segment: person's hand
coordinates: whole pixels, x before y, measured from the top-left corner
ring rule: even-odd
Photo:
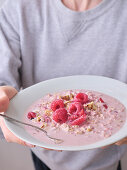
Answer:
[[[120,145],[127,144],[127,137],[126,137],[121,140],[115,143],[116,145]]]
[[[108,147],[112,145],[116,145],[121,146],[119,145],[127,144],[127,137],[123,138],[122,140],[120,140],[113,144],[102,147],[102,149],[108,148]]]
[[[5,112],[7,109],[8,108],[10,99],[11,99],[17,94],[17,90],[12,87],[8,86],[1,86],[0,89],[0,112]],[[5,138],[7,142],[12,142],[20,144],[25,146],[34,147],[34,145],[29,144],[16,137],[6,126],[2,117],[0,117],[0,126],[4,135]]]

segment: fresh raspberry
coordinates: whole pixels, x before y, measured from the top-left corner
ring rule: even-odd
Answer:
[[[98,99],[102,102],[100,103],[104,103],[104,100],[102,98]]]
[[[53,120],[56,121],[56,122],[62,124],[60,123],[64,123],[68,120],[68,116],[67,111],[65,108],[59,108],[61,109],[57,109],[53,114]]]
[[[36,113],[34,112],[30,112],[27,114],[27,118],[30,119],[30,120],[35,118],[36,117]]]
[[[69,113],[71,114],[75,114],[75,115],[79,113],[83,108],[82,104],[78,102],[73,102],[75,103],[71,103],[69,109]]]
[[[106,104],[102,105],[105,107],[106,110],[108,107]]]
[[[71,122],[71,125],[80,125],[85,122],[86,118],[86,115],[85,114],[80,117]]]
[[[80,112],[75,115],[75,114],[68,117],[69,120],[72,121],[80,117],[81,117],[81,116],[86,114],[83,108]]]
[[[76,115],[72,115],[68,117],[68,120],[72,121],[78,118],[78,116]]]
[[[54,100],[51,104],[51,110],[55,111],[60,108],[64,108],[64,103],[62,99],[58,99]]]
[[[74,98],[75,103],[76,102],[80,102],[82,104],[86,103],[87,101],[88,103],[88,95],[84,93],[78,93]]]
[[[85,114],[85,112],[83,108],[78,114],[78,116],[81,116]]]

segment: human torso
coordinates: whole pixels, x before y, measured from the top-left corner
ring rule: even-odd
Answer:
[[[33,0],[35,6],[32,5],[32,2],[29,6],[36,12],[25,15],[22,19],[27,22],[22,21],[21,30],[21,43],[22,59],[23,63],[22,68],[22,78],[26,82],[22,85],[25,87],[44,80],[57,77],[81,74],[90,74],[101,75],[114,78],[126,82],[127,80],[127,72],[126,68],[127,58],[127,52],[126,48],[127,40],[126,36],[127,34],[126,27],[127,21],[127,17],[126,12],[122,4],[120,0],[111,4],[107,9],[97,13],[95,16],[86,14],[87,15],[76,15],[76,13],[67,13],[68,11],[58,11],[61,9],[55,3],[50,0],[46,1],[37,1]],[[69,16],[71,18],[64,18]],[[40,3],[38,7],[36,6]],[[123,10],[119,9],[123,8]]]
[[[35,0],[29,1],[29,5],[22,5],[20,20],[20,41],[22,57],[22,70],[21,68],[23,87],[25,88],[38,82],[57,77],[83,74],[96,75],[100,75],[115,78],[127,83],[127,47],[126,49],[127,41],[127,31],[126,27],[127,23],[127,14],[126,10],[127,6],[127,1],[116,0],[105,1],[106,8],[102,5],[103,9],[97,8],[90,13],[89,12],[83,13],[76,13],[64,7],[56,0],[55,1],[49,0]],[[60,169],[63,170],[70,170],[70,165],[72,170],[79,170],[84,168],[86,170],[101,170],[108,166],[113,165],[120,157],[124,149],[123,147],[120,153],[120,148],[114,146],[104,151],[100,149],[83,152],[66,152],[58,153],[56,152],[44,151],[40,148],[32,149],[39,157],[42,160],[50,166],[54,170]],[[77,164],[73,163],[77,161]],[[34,11],[33,13],[29,11]]]

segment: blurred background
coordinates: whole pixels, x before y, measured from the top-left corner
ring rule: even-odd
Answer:
[[[34,170],[34,168],[30,153],[30,150],[26,147],[18,145],[19,144],[8,143],[3,140],[0,140],[0,170]]]
[[[34,170],[34,166],[33,165],[29,148],[18,145],[19,144],[7,143],[6,141],[2,140],[0,140],[0,170]],[[127,153],[122,159],[121,161],[122,163],[122,170],[127,170]],[[7,0],[0,0],[0,6],[1,8],[2,4]]]

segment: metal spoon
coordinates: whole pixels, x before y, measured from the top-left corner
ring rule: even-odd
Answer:
[[[55,138],[48,135],[48,132],[43,129],[40,128],[36,126],[23,122],[15,119],[3,114],[0,114],[0,116],[4,117],[5,119],[10,121],[19,123],[25,125],[32,127],[41,131],[45,133],[47,137],[51,139],[52,141],[53,139],[55,143],[58,144],[62,143],[64,141],[61,139]]]

